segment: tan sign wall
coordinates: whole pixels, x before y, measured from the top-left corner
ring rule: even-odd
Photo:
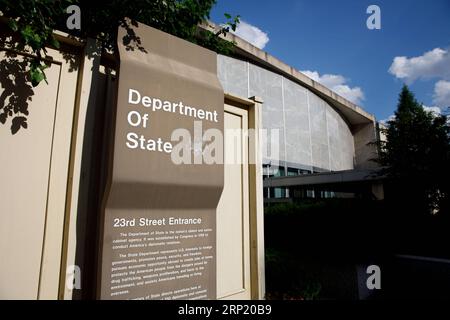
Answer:
[[[216,209],[223,189],[224,171],[222,164],[205,164],[202,158],[202,132],[212,128],[223,132],[224,94],[216,74],[216,54],[212,52],[142,24],[138,24],[130,29],[120,28],[118,38],[120,61],[119,85],[111,183],[107,196],[103,225],[99,296],[103,299],[216,299]],[[172,152],[180,152],[172,138],[173,131],[181,128],[187,130],[192,138],[189,154],[184,159],[190,159],[191,164],[175,164],[172,159]]]
[[[3,169],[0,173],[0,253],[0,299],[56,299],[58,295],[63,237],[63,230],[73,117],[76,100],[79,56],[66,52],[61,52],[48,48],[48,53],[53,59],[46,71],[47,83],[42,83],[35,87],[25,80],[26,54],[17,53],[7,48],[0,48],[0,96],[0,109],[9,108],[22,111],[10,117],[0,125],[0,162]],[[27,125],[11,131],[12,118],[26,118]]]

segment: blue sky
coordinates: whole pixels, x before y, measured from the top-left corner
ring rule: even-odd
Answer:
[[[211,15],[211,19],[217,23],[223,22],[225,12],[235,15],[239,14],[243,22],[238,33],[246,37],[272,55],[301,71],[306,71],[312,77],[357,103],[380,120],[388,118],[395,111],[398,95],[403,83],[407,83],[416,95],[417,99],[427,106],[444,108],[450,105],[450,0],[391,0],[387,1],[343,0],[339,1],[323,0],[280,0],[276,1],[252,0],[219,0]],[[377,4],[381,10],[381,30],[369,30],[366,25],[366,20],[371,15],[366,13],[367,6]]]

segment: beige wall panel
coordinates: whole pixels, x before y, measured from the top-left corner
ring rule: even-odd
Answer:
[[[249,230],[248,189],[248,163],[247,156],[248,150],[246,140],[240,129],[247,129],[247,111],[227,106],[227,110],[233,110],[237,113],[225,112],[225,130],[236,130],[233,134],[225,135],[225,180],[223,193],[217,209],[217,293],[219,299],[250,299],[250,263]]]
[[[0,126],[0,161],[2,168],[0,172],[0,186],[2,198],[0,202],[0,251],[2,255],[0,262],[0,298],[15,299],[36,299],[38,295],[38,289],[47,205],[47,194],[49,182],[50,163],[56,106],[61,66],[54,63],[46,72],[49,85],[44,83],[33,89],[34,93],[29,104],[28,128],[19,130],[15,135],[11,134],[9,123]],[[14,88],[15,93],[23,94],[28,87],[24,86]],[[5,63],[5,51],[1,51],[0,60]],[[6,89],[0,83],[0,94]]]
[[[61,54],[51,49],[51,53],[55,60],[61,62],[61,70],[58,84],[56,88],[57,81],[49,83],[49,85],[53,84],[58,91],[57,96],[55,122],[53,131],[50,176],[49,181],[44,246],[42,256],[41,275],[38,299],[57,299],[58,297],[61,266],[61,261],[64,225],[65,210],[70,156],[74,109],[77,89],[79,58],[78,56],[66,53],[64,59]],[[72,62],[66,62],[67,57],[71,57]],[[75,70],[71,70],[72,66]]]

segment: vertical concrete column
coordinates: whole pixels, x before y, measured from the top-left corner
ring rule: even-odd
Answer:
[[[368,169],[377,167],[377,163],[371,160],[374,159],[378,156],[377,147],[375,143],[377,139],[377,136],[375,122],[369,122],[371,123],[355,125],[352,131],[353,131],[355,148],[355,169]]]
[[[250,162],[249,166],[250,184],[250,199],[251,251],[252,297],[252,299],[264,299],[265,295],[265,259],[264,236],[264,210],[263,187],[263,175],[261,147],[262,142],[260,129],[262,129],[262,108],[263,100],[255,96],[249,99],[255,102],[249,113],[249,128],[255,129],[254,142],[249,144],[249,158]]]

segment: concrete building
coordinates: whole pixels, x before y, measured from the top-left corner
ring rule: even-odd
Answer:
[[[264,172],[265,177],[282,176],[294,176],[307,174],[358,169],[360,173],[376,168],[375,163],[371,159],[377,158],[377,147],[373,144],[377,139],[377,124],[374,116],[356,105],[286,64],[235,35],[230,34],[226,37],[237,44],[237,48],[233,57],[218,55],[218,75],[225,92],[242,97],[258,96],[263,99],[262,118],[262,129],[278,129],[280,134],[278,155],[274,157],[268,150],[263,160]],[[269,192],[265,191],[265,197],[285,198],[289,196],[289,192],[282,188],[276,188]],[[218,27],[211,25],[213,29]]]

